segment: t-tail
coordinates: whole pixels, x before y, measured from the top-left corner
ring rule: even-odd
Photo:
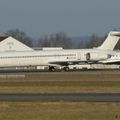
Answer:
[[[113,50],[115,47],[117,43],[120,38],[120,31],[111,31],[108,35],[108,36],[101,46],[96,49],[107,50]]]

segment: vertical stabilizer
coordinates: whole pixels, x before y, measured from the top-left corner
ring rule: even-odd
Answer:
[[[120,31],[111,31],[108,35],[108,36],[101,46],[99,47],[98,48],[98,49],[107,50],[113,50],[117,43],[120,38]]]

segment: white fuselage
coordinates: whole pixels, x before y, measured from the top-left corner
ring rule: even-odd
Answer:
[[[0,67],[4,67],[17,66],[37,66],[39,65],[56,66],[60,64],[51,64],[53,63],[70,62],[78,62],[93,61],[104,60],[108,59],[108,55],[110,54],[114,54],[114,52],[112,51],[106,51],[95,49],[81,49],[77,50],[78,49],[74,50],[63,50],[45,51],[32,51],[16,52],[0,52]],[[89,53],[90,54],[90,58],[87,58],[87,54]]]

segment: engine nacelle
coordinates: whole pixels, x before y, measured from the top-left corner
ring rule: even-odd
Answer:
[[[104,60],[110,58],[111,56],[107,54],[101,53],[86,53],[86,60],[89,61],[95,61]]]

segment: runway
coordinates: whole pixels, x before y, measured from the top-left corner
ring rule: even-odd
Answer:
[[[37,101],[50,102],[59,101],[74,102],[120,102],[120,93],[62,93],[56,94],[57,93],[52,93],[38,94],[40,93],[34,94],[27,94],[29,93],[20,94],[22,93],[18,94],[11,94],[7,93],[9,94],[0,94],[0,101]]]

